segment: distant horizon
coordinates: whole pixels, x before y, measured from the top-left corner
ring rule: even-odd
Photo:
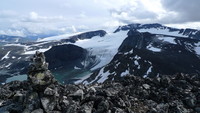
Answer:
[[[0,35],[25,36],[31,36],[57,34],[72,33],[96,29],[105,29],[122,25],[136,23],[144,24],[155,23],[159,23],[166,26],[177,28],[185,28],[200,29],[200,15],[195,14],[199,9],[200,1],[194,0],[186,1],[188,0],[175,0],[177,1],[169,0],[130,0],[87,0],[87,3],[83,0],[75,0],[71,1],[67,0],[45,0],[41,1],[37,0],[19,0],[15,1],[11,0],[5,0],[0,3]]]

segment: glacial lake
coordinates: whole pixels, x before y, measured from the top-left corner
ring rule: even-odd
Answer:
[[[60,71],[52,72],[54,76],[60,83],[65,84],[71,83],[77,80],[84,78],[86,76],[90,75],[92,72],[88,70],[81,70],[83,69],[79,70],[73,69],[75,70],[67,71]]]
[[[86,77],[92,73],[90,70],[86,70],[80,69],[82,70],[73,69],[75,70],[67,71],[61,70],[51,71],[57,81],[58,80],[61,84],[65,84],[72,83],[78,80],[82,79]],[[21,75],[19,75],[10,77],[6,79],[5,83],[6,83],[17,80],[20,81],[28,80],[27,79],[27,75],[25,74]],[[2,84],[4,84],[3,82]]]
[[[20,75],[14,76],[11,77],[6,79],[6,83],[17,80],[20,81],[28,80],[27,79],[27,75],[25,73],[24,75]]]

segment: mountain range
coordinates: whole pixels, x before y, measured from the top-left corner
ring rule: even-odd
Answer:
[[[1,83],[3,83],[18,79],[26,79],[26,75],[29,59],[37,51],[44,52],[47,62],[49,62],[49,67],[56,79],[62,83],[82,83],[87,84],[96,83],[101,83],[105,81],[117,80],[126,75],[133,75],[143,77],[152,77],[166,75],[172,75],[177,73],[194,74],[200,74],[200,31],[193,29],[180,29],[168,27],[157,23],[155,24],[133,24],[120,26],[112,32],[108,32],[104,30],[89,31],[72,34],[67,34],[43,38],[36,41],[15,41],[3,44],[0,48],[0,69]],[[2,37],[0,41],[4,41]]]

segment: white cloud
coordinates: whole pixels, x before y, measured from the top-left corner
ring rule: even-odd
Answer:
[[[15,15],[11,17],[15,19],[11,19],[13,20],[6,19],[2,20],[0,18],[0,23],[6,23],[5,26],[9,26],[10,27],[6,27],[0,26],[0,34],[8,35],[25,36],[41,34],[59,34],[66,33],[83,31],[89,28],[81,23],[85,23],[84,22],[80,23],[82,20],[83,22],[85,17],[86,18],[83,11],[81,14],[74,17],[70,17],[68,18],[61,16],[43,16],[34,11],[33,11],[28,14],[30,15]],[[73,25],[73,21],[80,22]],[[88,20],[86,19],[86,21],[90,21]]]
[[[8,10],[3,10],[1,11],[0,12],[0,17],[3,18],[10,18],[16,16],[18,14],[14,11]]]
[[[200,29],[200,22],[185,22],[187,23],[175,24],[165,24],[168,26],[179,28],[189,28]]]
[[[35,12],[31,12],[30,15],[30,19],[36,20],[37,18],[38,20],[38,14]]]
[[[9,29],[7,30],[0,30],[0,34],[5,35],[15,36],[19,36],[24,37],[26,35],[21,31],[17,30],[13,30]]]
[[[74,32],[82,30],[83,31],[88,29],[92,30],[94,29],[98,29],[133,23],[159,23],[177,27],[178,26],[187,27],[198,28],[198,22],[200,22],[200,15],[196,14],[199,8],[199,0],[193,0],[189,1],[185,0],[129,0],[71,0],[41,0],[43,1],[35,0],[20,0],[14,3],[13,4],[13,0],[5,0],[0,6],[0,34],[12,34],[21,35],[38,34],[59,33]],[[10,10],[4,10],[8,8]]]

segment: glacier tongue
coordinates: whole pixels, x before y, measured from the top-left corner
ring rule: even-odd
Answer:
[[[94,70],[104,66],[110,62],[113,58],[114,56],[118,51],[119,46],[120,46],[123,41],[127,36],[127,32],[129,31],[122,31],[120,32],[114,33],[110,33],[106,35],[103,37],[96,36],[91,39],[78,40],[75,44],[76,45],[86,49],[92,54],[90,55],[95,55],[99,61],[98,61],[99,63],[90,70]]]

